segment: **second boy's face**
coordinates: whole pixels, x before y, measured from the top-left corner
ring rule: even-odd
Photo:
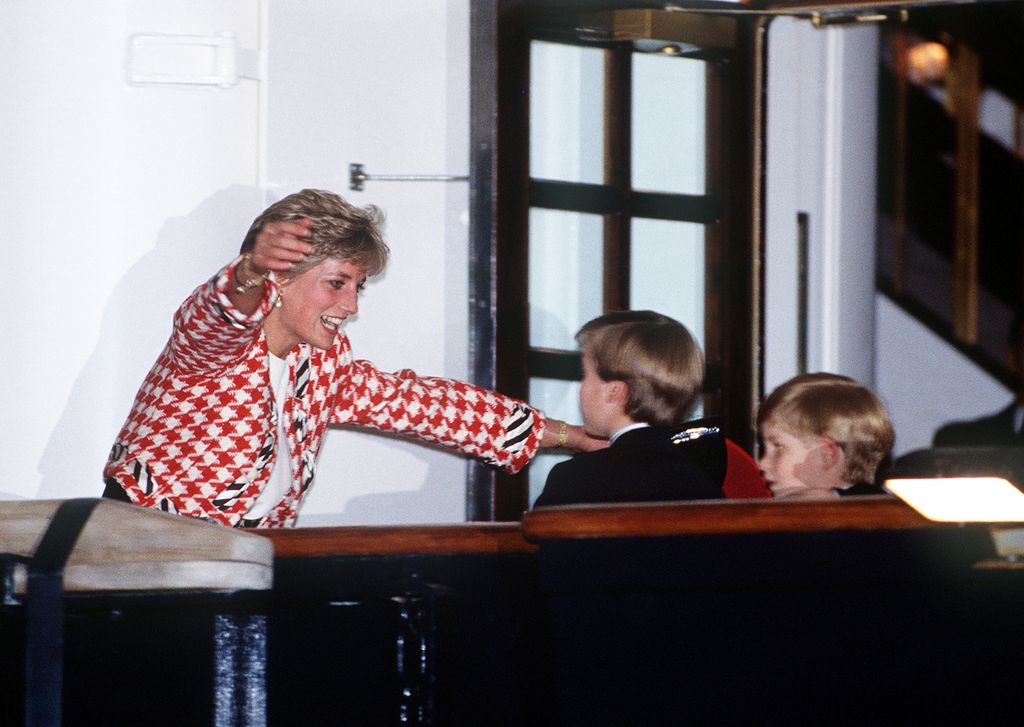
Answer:
[[[830,493],[830,488],[842,483],[831,482],[832,477],[825,464],[823,448],[826,444],[818,437],[799,437],[769,421],[761,429],[763,452],[758,463],[775,497],[817,496]]]

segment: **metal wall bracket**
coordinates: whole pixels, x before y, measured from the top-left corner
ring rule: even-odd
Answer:
[[[468,181],[468,176],[464,175],[371,175],[366,172],[363,163],[351,163],[349,167],[350,177],[350,190],[357,191],[363,191],[365,182],[371,180],[380,181]]]
[[[129,46],[128,77],[130,84],[144,86],[213,86],[227,89],[238,85],[242,79],[261,80],[257,50],[239,48],[234,32],[221,32],[211,35],[138,34],[131,37]]]

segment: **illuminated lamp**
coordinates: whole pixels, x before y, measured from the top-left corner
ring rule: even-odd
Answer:
[[[949,447],[914,451],[898,459],[885,479],[884,486],[887,491],[898,497],[927,519],[939,522],[960,523],[988,523],[996,552],[1009,563],[1024,560],[1024,526],[1024,495],[1020,487],[1024,480],[1024,448],[1011,447],[993,448],[963,447]]]

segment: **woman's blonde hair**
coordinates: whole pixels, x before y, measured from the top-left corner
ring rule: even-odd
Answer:
[[[307,218],[312,222],[308,240],[314,249],[285,276],[294,277],[318,264],[327,257],[352,262],[364,268],[368,277],[382,273],[390,252],[383,235],[384,212],[373,204],[360,208],[349,203],[335,193],[322,190],[306,189],[283,198],[269,207],[254,220],[241,246],[241,252],[248,252],[253,248],[256,236],[265,223],[271,221]]]
[[[880,464],[889,454],[894,442],[894,431],[885,407],[877,396],[868,388],[848,377],[830,373],[819,372],[801,375],[793,378],[776,388],[760,406],[757,416],[758,429],[771,422],[797,437],[818,436],[830,438],[840,446],[844,453],[845,464],[844,479],[851,483],[873,483]]]
[[[612,312],[591,320],[582,327],[575,337],[580,348],[592,357],[598,377],[606,381],[624,381],[628,388],[627,414],[635,421],[666,427],[674,426],[685,421],[701,390],[704,372],[704,360],[700,347],[688,329],[678,321],[652,310]]]

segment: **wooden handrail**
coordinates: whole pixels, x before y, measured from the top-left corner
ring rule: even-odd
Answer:
[[[541,508],[527,513],[522,521],[526,540],[609,537],[638,537],[769,532],[796,532],[818,530],[860,530],[928,527],[941,525],[927,520],[901,501],[887,496],[818,501],[761,500],[585,506]]]
[[[523,539],[520,523],[509,523],[463,523],[447,525],[371,526],[325,527],[263,530],[255,531],[273,541],[275,557],[424,554],[527,552],[537,547]]]
[[[958,43],[953,54],[951,73],[951,98],[955,115],[956,141],[955,207],[953,301],[953,324],[955,335],[968,344],[978,343],[979,263],[979,204],[980,184],[979,137],[979,109],[981,90],[981,61],[978,52],[964,43]]]
[[[537,541],[556,538],[645,537],[683,535],[913,528],[942,526],[928,521],[896,498],[882,496],[820,501],[787,501],[767,500],[620,504],[541,508],[525,514],[522,523],[466,523],[435,525],[325,527],[256,531],[274,543],[275,557],[528,552],[535,550]]]

